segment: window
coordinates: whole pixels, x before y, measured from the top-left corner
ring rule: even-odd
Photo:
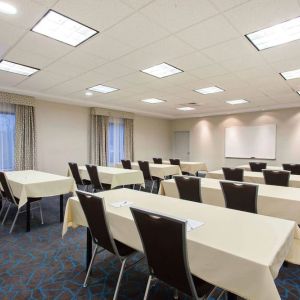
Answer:
[[[116,118],[110,118],[109,120],[108,141],[108,165],[110,166],[114,166],[115,164],[120,162],[125,156],[125,147],[124,127],[125,129],[124,119]]]
[[[15,106],[8,104],[0,104],[0,169],[5,171],[14,170],[14,166],[15,140]]]

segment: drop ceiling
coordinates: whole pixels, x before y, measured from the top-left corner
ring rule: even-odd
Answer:
[[[286,80],[278,73],[300,68],[300,40],[258,52],[244,36],[247,34],[300,16],[300,0],[128,0],[6,0],[18,9],[17,15],[8,15],[0,14],[0,58],[36,68],[41,70],[28,78],[0,70],[0,90],[35,96],[40,99],[86,106],[97,106],[168,118],[182,118],[206,115],[226,114],[236,112],[265,110],[300,106],[300,79]],[[60,13],[100,32],[76,48],[31,31],[32,28],[50,9]],[[185,72],[159,79],[140,71],[162,63],[167,63]],[[103,94],[95,93],[91,96],[85,96],[86,89],[96,85],[103,85],[119,89],[111,93]],[[222,93],[202,95],[193,90],[214,86],[224,89]],[[241,105],[230,105],[225,102],[234,99],[247,99],[249,103]],[[151,98],[161,99],[167,101],[157,104],[150,104],[140,101]],[[193,102],[195,110],[181,111],[175,109],[181,106],[190,106]]]

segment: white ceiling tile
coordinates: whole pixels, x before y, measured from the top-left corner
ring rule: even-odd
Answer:
[[[123,3],[136,10],[137,9],[139,9],[143,7],[152,2],[154,1],[152,0],[121,0]]]
[[[20,75],[11,73],[3,71],[0,71],[0,86],[5,86],[10,87],[14,86],[23,81],[27,77]]]
[[[230,24],[223,16],[219,15],[220,16],[213,17],[209,19],[180,32],[176,35],[196,48],[201,49],[209,47],[225,41],[239,37],[240,35]]]
[[[251,0],[210,0],[219,10],[224,11],[234,7],[240,5],[249,1]]]
[[[56,61],[58,62],[53,63],[49,66],[45,68],[43,68],[47,71],[52,73],[66,76],[68,78],[73,78],[85,72],[80,66],[69,63],[65,63],[60,61]]]
[[[203,79],[212,77],[220,75],[226,74],[229,72],[226,70],[221,66],[217,64],[214,64],[210,65],[189,71],[189,73],[190,73],[200,79]]]
[[[300,15],[300,8],[299,3],[295,0],[252,0],[242,5],[232,9],[226,12],[225,15],[230,22],[243,34],[247,34],[256,31],[278,24]]]
[[[218,12],[211,3],[207,0],[191,0],[187,1],[179,0],[156,0],[141,10],[141,13],[147,16],[152,20],[157,23],[166,28],[171,32],[176,32],[182,29],[197,23],[212,16],[217,14]]]
[[[278,73],[295,70],[296,69],[300,69],[300,53],[299,51],[299,56],[294,58],[290,59],[287,57],[286,59],[270,63],[270,65],[275,72]]]
[[[46,7],[50,7],[55,4],[58,0],[30,0],[38,4],[42,5]]]

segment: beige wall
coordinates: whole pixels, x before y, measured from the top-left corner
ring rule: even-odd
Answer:
[[[73,161],[83,165],[88,162],[89,152],[89,109],[85,107],[61,104],[43,101],[37,101],[36,112],[37,144],[37,169],[62,175],[66,174],[68,161]],[[169,158],[171,150],[171,125],[170,121],[161,119],[136,116],[134,126],[134,145],[135,159],[147,160],[152,160],[153,156]]]
[[[228,159],[224,158],[224,135],[226,127],[237,126],[248,126],[274,123],[277,124],[277,137],[276,160],[267,161],[269,165],[278,165],[284,162],[300,162],[300,108],[278,110],[267,112],[261,112],[209,117],[199,118],[195,118],[180,120],[173,120],[171,126],[173,131],[190,131],[190,160],[195,161],[199,160],[207,163],[209,170],[218,169],[223,166],[234,166],[248,162],[248,160],[240,159]]]

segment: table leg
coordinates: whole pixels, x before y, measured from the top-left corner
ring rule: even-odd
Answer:
[[[64,201],[64,195],[60,195],[60,221],[62,224],[64,217],[64,213],[63,209]]]
[[[31,213],[30,206],[30,201],[27,201],[26,206],[26,231],[29,232],[30,232],[30,226],[31,228],[30,224],[31,226],[30,221],[31,220],[30,213]]]
[[[230,292],[227,292],[227,300],[237,300],[238,298],[236,297],[238,296]]]
[[[92,236],[91,236],[89,228],[85,229],[87,230],[86,239],[86,271],[87,271],[91,260],[92,254]]]

